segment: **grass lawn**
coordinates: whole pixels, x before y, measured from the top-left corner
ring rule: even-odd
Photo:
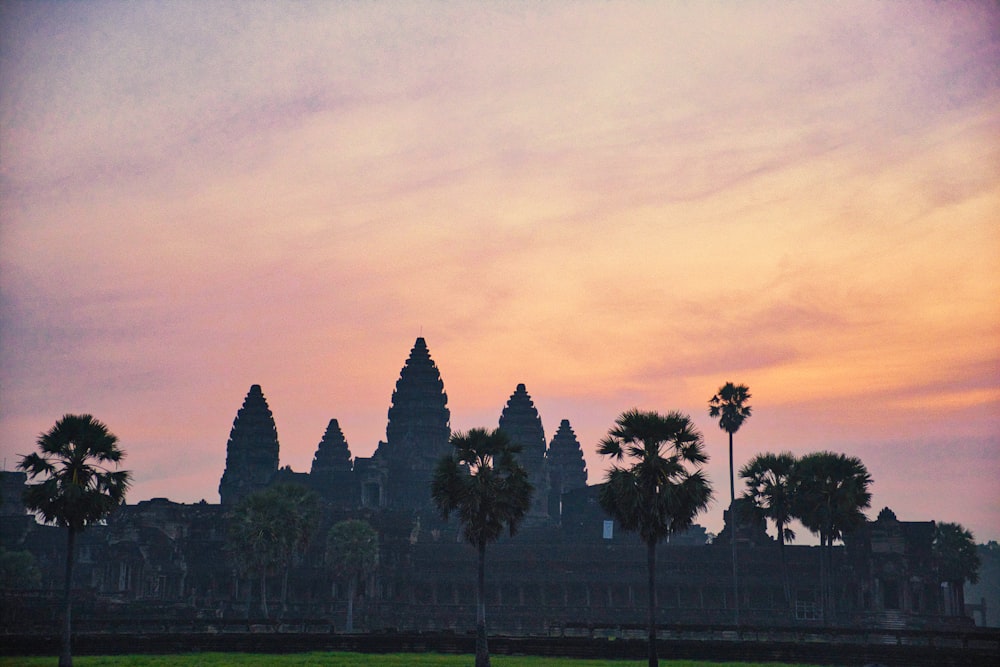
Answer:
[[[467,667],[473,663],[473,655],[415,654],[318,653],[294,654],[195,653],[170,655],[88,656],[74,656],[74,667],[329,667]],[[585,667],[639,667],[646,664],[646,660],[583,660],[572,658],[555,658],[503,655],[490,657],[493,667],[572,667],[579,664]],[[661,658],[660,664],[666,667],[810,667],[806,665],[793,666],[783,663],[724,663],[700,661],[669,661]],[[50,667],[58,662],[56,657],[0,657],[0,666],[37,667]]]

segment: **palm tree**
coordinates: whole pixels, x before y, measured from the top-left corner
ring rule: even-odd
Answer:
[[[259,577],[261,597],[261,612],[265,619],[269,617],[266,585],[267,577],[277,566],[280,560],[278,552],[278,525],[281,520],[279,512],[275,512],[272,504],[263,492],[258,492],[243,498],[235,507],[231,513],[227,538],[227,549],[237,575],[248,577],[247,596],[247,620],[251,615],[252,577]]]
[[[740,625],[739,602],[739,586],[737,562],[737,542],[736,538],[737,514],[735,503],[735,492],[733,454],[733,435],[751,415],[752,409],[746,402],[751,398],[748,387],[744,385],[735,385],[728,381],[709,401],[709,415],[714,418],[718,416],[720,428],[729,434],[729,474],[731,497],[731,504],[729,514],[729,535],[731,547],[734,602],[734,618],[736,626]]]
[[[462,525],[464,538],[478,550],[476,642],[476,667],[490,667],[485,621],[485,551],[487,544],[496,541],[505,530],[513,537],[531,505],[531,498],[534,490],[528,479],[528,475],[516,456],[521,450],[520,446],[513,444],[500,429],[475,428],[465,433],[455,433],[449,440],[455,451],[440,460],[434,472],[431,488],[432,498],[445,520],[454,512]]]
[[[795,540],[795,532],[788,527],[793,517],[793,475],[796,462],[796,457],[788,451],[780,454],[759,454],[740,469],[739,476],[745,480],[747,489],[742,497],[754,505],[762,516],[774,522],[777,532],[782,572],[784,594],[786,605],[791,606],[791,600],[786,561],[785,542]]]
[[[282,572],[282,588],[281,592],[282,612],[287,614],[288,581],[291,568],[306,551],[311,543],[313,534],[321,518],[320,498],[318,494],[302,485],[285,483],[272,486],[264,492],[280,516],[277,526],[278,552],[279,559],[278,566]]]
[[[281,611],[287,611],[287,593],[289,572],[297,557],[307,549],[320,518],[320,499],[316,493],[299,484],[276,484],[243,499],[234,509],[230,522],[229,544],[234,564],[240,573],[258,575],[260,579],[262,612],[268,618],[266,587],[267,576],[274,571],[282,574]]]
[[[104,519],[121,504],[130,485],[131,472],[117,469],[125,454],[118,446],[118,440],[105,424],[90,415],[73,415],[67,414],[47,432],[40,435],[37,441],[39,451],[23,456],[17,467],[33,479],[40,478],[39,482],[26,484],[23,503],[46,523],[54,523],[67,528],[67,545],[64,588],[64,617],[61,652],[59,660],[60,667],[70,667],[72,663],[71,642],[71,585],[76,535],[88,526]]]
[[[729,461],[731,502],[735,500],[735,490],[733,460],[733,434],[739,430],[745,420],[751,416],[752,407],[745,404],[751,397],[748,387],[744,385],[735,385],[731,382],[727,382],[709,401],[709,415],[714,418],[718,416],[720,428],[729,434]]]
[[[843,534],[854,530],[866,521],[863,511],[870,507],[871,495],[868,489],[872,482],[869,472],[859,458],[824,451],[808,454],[800,459],[793,470],[793,513],[807,529],[819,536],[821,549],[821,570],[820,575],[824,615],[829,611],[835,612],[835,600],[831,594],[833,589],[832,546],[834,541],[843,539]]]
[[[354,631],[353,618],[353,605],[359,581],[374,570],[378,563],[378,533],[364,520],[346,520],[337,523],[328,531],[326,547],[326,563],[338,574],[346,578],[348,586],[347,597],[347,614],[345,630],[349,633]]]
[[[633,409],[620,415],[606,437],[599,445],[598,454],[612,457],[614,462],[599,492],[599,501],[603,509],[626,530],[637,532],[647,547],[648,585],[648,646],[650,667],[658,665],[656,645],[656,544],[666,536],[685,530],[691,526],[696,515],[707,507],[712,495],[711,487],[700,467],[709,459],[704,450],[702,438],[688,416],[675,411],[662,415],[654,411],[644,412]],[[627,460],[628,466],[618,465]]]
[[[966,581],[973,584],[978,582],[978,572],[981,564],[973,534],[958,523],[936,523],[933,544],[933,550],[938,566],[939,576],[942,582],[947,583],[947,601],[948,609],[951,613],[961,616],[965,614],[964,603],[964,585]]]

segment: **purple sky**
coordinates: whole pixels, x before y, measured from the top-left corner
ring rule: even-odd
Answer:
[[[861,457],[874,476],[872,517],[887,505],[903,520],[961,521],[981,539],[1000,539],[1000,89],[1000,10],[995,2],[612,3],[10,2],[0,4],[0,443],[7,470],[62,413],[92,412],[119,435],[136,482],[129,501],[155,497],[216,502],[229,428],[251,383],[261,384],[277,421],[283,464],[305,471],[330,418],[338,418],[354,455],[369,456],[382,437],[394,383],[416,337],[423,334],[443,376],[455,430],[494,425],[516,384],[525,382],[551,439],[560,420],[569,418],[585,451],[592,484],[604,475],[595,447],[620,412],[633,407],[689,412],[706,436],[718,499],[701,523],[717,532],[728,492],[726,436],[707,416],[707,400],[727,379],[750,385],[755,413],[736,437],[736,466],[762,451],[829,449]]]

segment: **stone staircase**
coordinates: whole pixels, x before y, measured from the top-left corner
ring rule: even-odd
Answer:
[[[898,610],[884,610],[878,616],[876,621],[878,629],[883,629],[891,631],[900,631],[906,629],[906,619],[904,613]],[[896,634],[888,634],[880,636],[879,643],[884,644],[898,644],[898,637]]]

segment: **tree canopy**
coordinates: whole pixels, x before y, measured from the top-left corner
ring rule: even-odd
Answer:
[[[304,552],[311,540],[313,532],[320,519],[319,497],[315,492],[296,484],[278,484],[243,498],[231,512],[228,536],[228,547],[231,561],[239,574],[250,576],[255,575],[260,578],[262,611],[267,617],[266,577],[281,570],[285,574],[297,553]]]
[[[79,531],[89,525],[104,519],[123,502],[131,481],[131,472],[117,469],[125,454],[118,446],[118,439],[104,423],[89,415],[75,415],[67,414],[37,440],[38,451],[23,456],[17,468],[26,472],[30,480],[40,480],[26,484],[24,500],[27,509],[36,513],[43,522],[52,523]]]
[[[958,523],[940,522],[935,524],[935,532],[933,544],[933,550],[938,566],[940,578],[944,581],[954,582],[960,584],[966,581],[973,584],[978,582],[981,562],[973,534]]]

